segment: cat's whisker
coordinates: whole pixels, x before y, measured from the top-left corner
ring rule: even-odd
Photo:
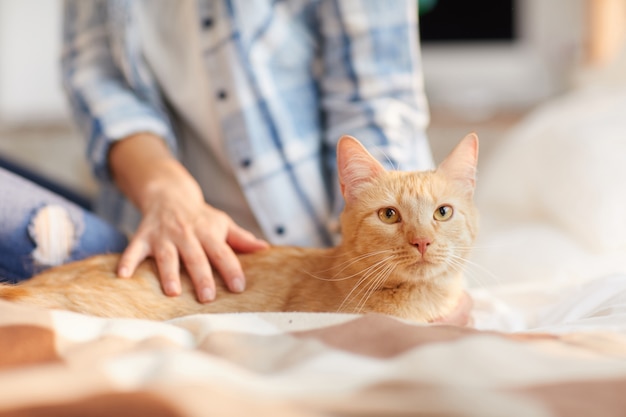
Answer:
[[[389,249],[385,250],[381,250],[364,254],[338,265],[334,267],[329,269],[330,270],[337,267],[344,266],[337,272],[336,272],[333,278],[337,277],[343,271],[353,265],[367,258],[379,255],[386,253],[393,252]]]
[[[383,155],[393,170],[399,170],[399,166],[393,162],[393,161],[385,151],[379,146],[377,146],[377,148]]]
[[[386,263],[393,258],[393,256],[389,256],[369,266],[360,272],[363,274],[355,284],[350,291],[344,298],[342,302],[339,306],[337,310],[339,312],[348,304],[356,290],[359,289],[357,293],[357,294],[362,292],[364,288],[358,289],[364,283],[368,281],[370,277],[377,273],[379,269],[384,268]]]
[[[391,249],[384,249],[380,250],[361,254],[356,258],[365,258],[371,256],[388,252],[391,252]],[[325,258],[341,258],[346,257],[346,254],[342,252],[334,255],[324,255]],[[349,263],[355,258],[353,257],[341,263],[324,270],[322,271],[328,271],[336,267],[341,266],[347,263]]]
[[[372,278],[368,280],[367,284],[359,291],[360,294],[359,301],[356,305],[355,309],[357,313],[361,313],[362,309],[366,302],[366,300],[371,293],[371,292],[377,285],[378,281],[382,275],[388,268],[388,264],[383,264]],[[355,296],[356,299],[356,293]]]
[[[467,250],[482,249],[493,249],[506,247],[506,245],[481,245],[475,246],[471,245],[467,246],[457,246],[449,245],[451,246],[447,246],[451,249]]]
[[[364,291],[364,289],[360,288],[362,284],[367,282],[372,275],[376,274],[377,270],[382,267],[387,260],[383,260],[365,269],[363,275],[355,284],[349,293],[345,297],[339,307],[337,311],[341,311],[344,307],[350,301],[353,294],[356,298],[356,295]],[[355,292],[358,288],[358,290],[355,294]]]
[[[501,282],[500,278],[491,271],[479,264],[471,260],[462,257],[457,255],[451,254],[449,260],[457,262],[464,265],[468,270],[472,268],[477,271],[487,275],[497,283]],[[478,282],[482,285],[485,284],[482,282]],[[480,279],[476,281],[481,281]]]
[[[449,263],[448,265],[450,269],[457,272],[461,274],[465,277],[465,281],[467,282],[470,287],[485,286],[486,282],[481,273],[471,269],[466,268],[465,266],[455,265]]]
[[[492,272],[483,266],[469,259],[454,254],[450,254],[450,258],[466,265],[466,266],[475,268],[485,273],[496,280],[500,279]]]
[[[397,266],[391,263],[385,266],[387,267],[381,271],[376,279],[372,280],[372,284],[370,285],[357,306],[357,312],[361,313],[362,310],[366,305],[371,296],[380,288],[391,274],[396,267]]]
[[[362,283],[366,281],[371,271],[383,262],[379,261],[378,263],[370,266],[359,272],[358,274],[362,274],[362,275],[353,286],[350,292],[346,295],[342,301],[337,310],[339,312],[342,310],[349,300],[352,294]]]
[[[377,290],[381,288],[384,283],[398,265],[394,263],[388,263],[378,273],[376,279],[370,280],[371,282],[364,291],[360,301],[357,305],[357,312],[361,312],[366,305],[369,299]]]
[[[363,270],[359,271],[357,271],[353,274],[341,277],[337,277],[339,274],[350,266],[354,264],[350,262],[350,264],[343,268],[333,276],[329,278],[324,278],[313,274],[307,271],[302,271],[313,278],[317,279],[321,281],[333,282],[344,281],[351,279],[363,273]]]
[[[354,311],[358,314],[362,313],[364,307],[365,307],[367,300],[376,289],[377,283],[380,278],[381,274],[377,274],[374,278],[369,280],[368,285],[361,290],[358,297],[360,299],[355,304]],[[354,298],[356,301],[356,294]]]
[[[360,262],[367,258],[379,255],[393,251],[389,250],[382,250],[380,251],[372,252],[361,255],[355,258],[353,258],[338,265],[336,265],[324,270],[318,271],[316,272],[319,273],[328,272],[338,267],[344,266],[330,278],[324,278],[307,271],[302,271],[312,277],[319,280],[326,281],[343,281],[354,277],[362,273],[362,270],[350,275],[343,277],[337,278],[338,275],[345,270],[356,263]]]
[[[480,271],[473,269],[471,265],[467,265],[460,261],[452,259],[447,259],[445,262],[446,266],[452,270],[461,274],[466,277],[468,282],[473,282],[479,285],[484,286],[486,282],[481,278],[484,274]]]
[[[472,270],[471,272],[464,263],[452,259],[448,259],[443,263],[453,271],[476,280],[476,279]]]
[[[346,254],[345,252],[340,252],[342,253],[327,254],[321,255],[326,259],[330,259],[343,258],[347,255]],[[365,256],[375,252],[371,252],[369,253],[361,254],[361,256]],[[388,251],[388,249],[385,249],[381,250],[376,252],[384,252]],[[346,261],[340,264],[341,266],[341,264],[349,262],[349,260]]]

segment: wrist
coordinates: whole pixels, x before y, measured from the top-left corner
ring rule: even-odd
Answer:
[[[173,156],[162,139],[150,133],[138,133],[123,139],[112,146],[109,155],[109,164],[115,183],[139,210],[143,213],[154,204],[164,199],[177,198],[187,201],[197,198],[203,201],[201,189],[195,180],[182,164]]]
[[[203,195],[200,187],[196,180],[189,173],[176,159],[171,159],[155,161],[149,168],[150,172],[146,173],[144,182],[138,189],[135,195],[136,196],[135,203],[141,212],[144,213],[155,204],[168,200],[178,203],[183,203],[187,204],[197,201],[204,201]]]

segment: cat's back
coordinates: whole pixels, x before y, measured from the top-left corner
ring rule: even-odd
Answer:
[[[31,286],[54,286],[58,288],[62,288],[78,281],[85,282],[89,281],[91,282],[116,278],[116,270],[120,255],[118,254],[104,254],[102,255],[97,255],[81,260],[65,264],[48,269],[23,282],[21,285]],[[141,266],[145,269],[148,266]]]
[[[279,275],[292,276],[296,275],[300,276],[303,272],[312,270],[321,263],[324,263],[329,249],[310,248],[286,246],[275,246],[268,249],[252,253],[238,255],[239,260],[246,276],[251,280],[262,279],[266,279],[268,275],[275,276]]]
[[[309,248],[278,246],[257,252],[237,255],[241,264],[249,284],[258,281],[266,281],[284,276],[292,276],[317,264],[319,257],[323,250]],[[67,284],[79,281],[86,285],[92,285],[98,281],[108,281],[112,279],[117,279],[117,267],[121,254],[102,254],[49,269],[35,276],[29,281],[41,285],[53,285],[58,287]],[[158,282],[158,270],[155,262],[151,257],[140,263],[133,277]],[[217,271],[213,270],[216,277],[216,286],[225,288]],[[181,273],[181,281],[191,281],[183,269]]]
[[[151,258],[142,262],[130,279],[117,278],[116,270],[121,254],[98,255],[47,270],[18,286],[4,286],[0,292],[0,298],[52,308],[61,308],[94,315],[145,318],[161,320],[190,314],[256,311],[283,311],[293,291],[304,280],[311,279],[307,272],[315,266],[319,267],[319,260],[323,255],[323,250],[291,247],[274,247],[255,253],[238,255],[246,277],[246,290],[239,295],[229,291],[218,273],[214,269],[217,297],[212,303],[198,303],[192,281],[183,269],[181,273],[182,294],[177,297],[164,296],[160,283],[156,263]]]

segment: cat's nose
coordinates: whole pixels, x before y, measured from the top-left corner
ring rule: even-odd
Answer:
[[[410,243],[417,248],[418,251],[423,255],[424,255],[426,251],[431,244],[432,243],[432,239],[421,237],[419,238],[413,238]]]

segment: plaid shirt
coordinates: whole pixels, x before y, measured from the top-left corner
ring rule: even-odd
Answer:
[[[423,90],[418,41],[416,1],[344,0],[209,0],[195,3],[197,30],[213,32],[202,45],[204,69],[217,89],[217,114],[230,163],[245,196],[268,240],[276,244],[327,245],[332,243],[332,230],[342,206],[336,171],[335,143],[343,133],[356,137],[385,165],[398,169],[427,169],[433,166],[425,134],[428,116]],[[136,132],[152,132],[164,138],[174,154],[178,154],[177,125],[145,60],[140,41],[134,2],[126,0],[95,1],[66,0],[64,33],[63,70],[64,83],[78,123],[88,141],[88,158],[101,185],[96,212],[129,233],[139,220],[138,214],[112,183],[107,164],[108,148],[116,141]],[[152,0],[151,6],[160,7],[168,3]]]

